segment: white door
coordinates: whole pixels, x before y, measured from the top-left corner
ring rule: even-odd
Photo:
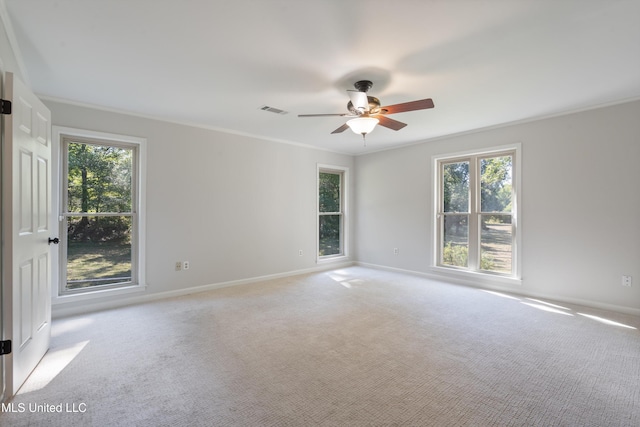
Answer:
[[[10,73],[6,73],[4,81],[4,98],[12,102],[12,114],[4,116],[3,191],[3,222],[5,243],[4,252],[3,302],[5,314],[5,338],[12,341],[12,353],[5,356],[6,398],[15,394],[49,348],[51,320],[51,251],[57,250],[57,246],[48,244],[54,230],[51,212],[51,129],[50,112],[38,98]]]

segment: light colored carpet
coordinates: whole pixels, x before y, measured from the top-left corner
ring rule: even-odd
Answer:
[[[638,317],[490,292],[406,275],[358,267],[239,286],[54,321],[52,348],[12,403],[17,411],[21,405],[26,411],[0,414],[1,426],[584,426],[640,426],[640,321]],[[47,404],[63,413],[32,411]]]

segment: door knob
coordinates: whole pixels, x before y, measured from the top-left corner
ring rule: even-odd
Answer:
[[[58,244],[59,244],[59,238],[55,237],[57,238],[49,238],[48,241],[49,246],[51,243]]]

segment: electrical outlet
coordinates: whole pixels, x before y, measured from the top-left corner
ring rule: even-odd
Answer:
[[[632,276],[627,275],[623,275],[622,278],[622,286],[627,287],[631,287],[632,285]]]
[[[393,251],[394,255],[398,255],[399,254],[399,250],[398,248],[394,248]]]
[[[175,271],[181,271],[182,269],[182,263],[181,261],[177,261],[175,264]]]
[[[188,270],[190,267],[190,262],[188,261],[183,261],[182,265],[182,269],[184,270]]]

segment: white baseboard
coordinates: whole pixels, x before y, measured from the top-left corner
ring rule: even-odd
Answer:
[[[222,282],[199,286],[155,293],[138,294],[115,299],[86,301],[79,301],[57,304],[52,306],[52,319],[80,314],[138,304],[174,297],[186,295],[228,287],[260,282],[275,279],[300,275],[322,271],[348,267],[355,264],[351,261],[340,262],[323,264],[312,268],[291,271],[230,281]]]
[[[493,284],[490,279],[486,279],[481,282],[474,280],[456,276],[451,277],[440,274],[401,269],[382,265],[360,262],[356,262],[354,264],[360,266],[377,269],[413,275],[435,280],[443,281],[477,288],[510,293],[526,297],[545,299],[577,305],[611,311],[638,316],[640,316],[640,309],[635,308],[604,303],[598,301],[586,300],[551,294],[541,293],[524,290],[519,286],[517,287],[501,284],[497,279]]]

